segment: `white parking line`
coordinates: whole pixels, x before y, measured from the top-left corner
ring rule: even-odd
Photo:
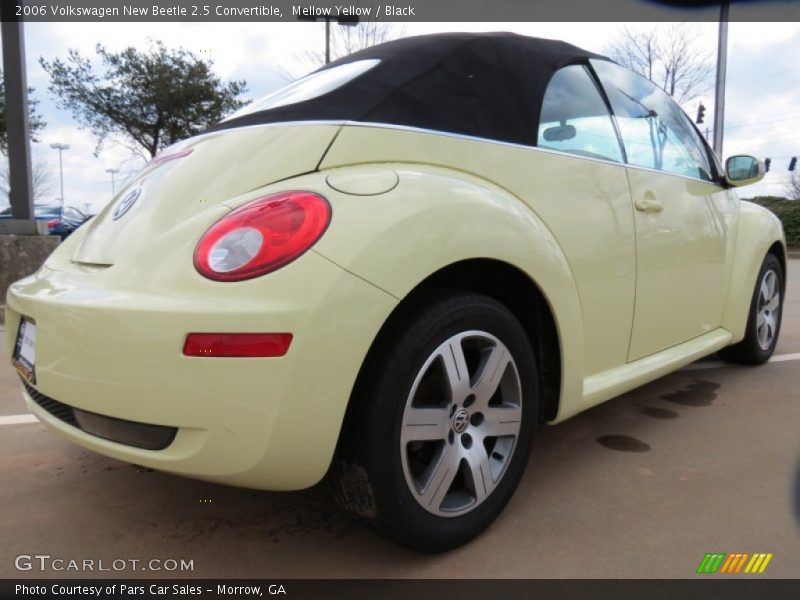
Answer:
[[[710,369],[734,366],[736,365],[719,361],[699,362],[693,363],[683,368],[684,371],[691,370],[697,370]],[[780,362],[800,360],[800,353],[792,353],[790,354],[774,355],[769,362]]]
[[[24,414],[20,415],[0,416],[0,426],[5,425],[27,424],[30,423],[38,423],[39,421],[34,415],[30,414]]]
[[[779,362],[795,360],[800,360],[800,353],[795,353],[791,354],[776,355],[771,358],[769,362]]]

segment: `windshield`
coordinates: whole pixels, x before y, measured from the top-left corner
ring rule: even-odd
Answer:
[[[317,71],[299,79],[274,92],[255,101],[232,114],[222,121],[228,121],[246,115],[266,110],[313,99],[331,92],[348,83],[380,63],[380,59],[368,59],[343,64],[332,68]]]

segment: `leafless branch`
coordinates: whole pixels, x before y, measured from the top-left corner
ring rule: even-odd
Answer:
[[[700,96],[711,88],[711,78],[714,69],[713,58],[710,53],[700,51],[691,31],[686,24],[675,24],[667,26],[659,26],[646,32],[634,33],[625,27],[619,40],[611,45],[607,50],[608,55],[619,63],[646,77],[661,87],[683,105]]]
[[[331,60],[335,60],[366,48],[404,36],[404,26],[393,23],[366,21],[361,21],[355,26],[341,26],[335,23],[331,23]],[[291,73],[293,79],[301,75],[324,66],[325,62],[324,40],[321,40],[319,49],[306,51],[298,57],[301,64],[302,73]]]
[[[787,197],[793,200],[800,201],[800,177],[798,177],[797,172],[792,172],[786,179],[785,186],[785,190]]]
[[[54,187],[54,175],[49,169],[47,162],[41,154],[35,153],[31,164],[32,190],[35,203],[40,203],[46,201],[48,196],[53,193]],[[10,205],[9,198],[10,184],[7,157],[0,153],[0,207],[4,208]]]

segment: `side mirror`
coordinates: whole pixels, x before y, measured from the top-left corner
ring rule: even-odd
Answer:
[[[764,163],[756,158],[748,155],[737,155],[727,158],[725,166],[725,176],[726,182],[732,186],[743,186],[753,184],[760,181],[764,178],[766,171]]]

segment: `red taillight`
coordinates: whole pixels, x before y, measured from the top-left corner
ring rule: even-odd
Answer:
[[[186,339],[182,353],[187,356],[216,357],[280,357],[286,354],[293,338],[292,334],[284,333],[189,333]]]
[[[330,222],[331,207],[325,198],[312,192],[291,191],[273,194],[257,199],[234,210],[208,229],[197,244],[194,255],[194,264],[199,273],[210,279],[218,281],[239,281],[256,277],[281,268],[307,251],[322,235]]]
[[[47,221],[47,225],[48,229],[53,229],[59,223],[59,219],[52,219]]]

